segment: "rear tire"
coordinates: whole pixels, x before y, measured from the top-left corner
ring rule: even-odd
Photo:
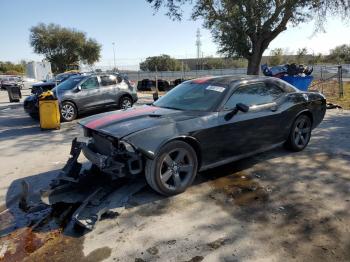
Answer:
[[[156,156],[154,160],[147,160],[145,170],[146,179],[151,188],[163,195],[169,196],[178,194],[183,192],[191,185],[195,178],[197,171],[198,163],[196,154],[193,148],[185,142],[179,141],[172,141],[162,147],[158,154]]]
[[[65,122],[69,122],[75,120],[77,116],[77,109],[75,105],[71,102],[66,101],[68,102],[63,102],[61,107],[60,109],[61,117]]]
[[[294,122],[291,129],[288,139],[285,144],[285,147],[290,150],[296,152],[302,151],[308,144],[310,140],[311,136],[312,123],[310,117],[306,115],[303,114],[298,117]]]
[[[133,106],[133,102],[131,98],[127,96],[122,96],[119,101],[119,108],[125,110],[132,107]]]

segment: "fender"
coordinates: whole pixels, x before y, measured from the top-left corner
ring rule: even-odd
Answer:
[[[131,144],[140,152],[149,159],[153,160],[163,146],[170,142],[177,140],[180,140],[185,142],[192,146],[196,153],[197,153],[197,157],[200,158],[201,156],[201,149],[199,141],[195,138],[189,135],[180,135],[178,136],[173,137],[166,139],[165,139],[159,143],[157,143],[157,146],[148,146],[144,145],[140,147],[140,146],[133,144],[133,142],[129,141],[133,139],[123,139],[123,141],[125,141]]]
[[[80,113],[80,111],[77,105],[74,101],[69,99],[64,99],[66,100],[60,101],[59,102],[60,107],[64,102],[70,102],[71,103],[76,107],[77,113]]]
[[[201,157],[201,147],[199,142],[195,137],[188,135],[179,135],[179,136],[163,141],[164,142],[160,144],[155,152],[155,155],[157,155],[160,150],[164,145],[168,143],[176,140],[180,140],[185,142],[189,144],[195,151],[199,161]]]
[[[163,145],[169,141],[173,140],[174,138],[183,136],[183,134],[179,134],[175,121],[165,126],[158,126],[150,129],[144,130],[138,131],[140,132],[133,133],[121,139],[132,145],[139,151],[145,155],[148,159],[153,159],[161,147]],[[147,136],[144,134],[147,133]]]
[[[125,95],[130,96],[128,97],[132,97],[130,93],[126,91],[122,90],[119,90],[116,95],[117,99],[117,100],[121,97]]]

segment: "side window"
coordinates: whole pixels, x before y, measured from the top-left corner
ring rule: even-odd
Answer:
[[[227,102],[224,107],[224,109],[230,109],[234,108],[237,103],[242,103],[249,106],[266,104],[272,102],[284,93],[282,89],[272,84],[266,84],[262,82],[239,87],[232,95]]]
[[[272,83],[266,83],[267,90],[269,94],[273,99],[274,100],[275,100],[285,93],[283,89],[276,85]]]
[[[98,80],[97,77],[92,77],[88,79],[83,83],[81,85],[82,89],[91,89],[98,88],[99,86]]]
[[[100,76],[101,82],[101,86],[105,86],[116,85],[117,83],[117,78],[115,76],[111,75],[102,75],[104,76]]]

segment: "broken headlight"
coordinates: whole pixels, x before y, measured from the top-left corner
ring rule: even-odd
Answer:
[[[77,127],[78,133],[77,140],[80,142],[88,143],[90,139],[91,138],[87,137],[87,131],[83,126],[79,125]]]
[[[135,151],[134,147],[130,144],[124,141],[120,141],[119,143],[119,147],[121,150],[129,152],[134,153]]]

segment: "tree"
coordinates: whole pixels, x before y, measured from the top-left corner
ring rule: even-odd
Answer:
[[[284,57],[284,53],[282,48],[278,48],[271,50],[270,55],[271,57],[269,59],[269,65],[273,66],[280,65],[283,63]]]
[[[241,59],[223,58],[217,58],[209,57],[204,59],[205,61],[205,65],[204,63],[205,69],[222,69],[235,68],[239,68],[246,67],[246,61]]]
[[[328,60],[329,60],[336,63],[350,63],[350,45],[343,44],[345,45],[336,46],[335,48],[330,50],[330,55],[329,53]]]
[[[25,70],[25,65],[21,64],[16,64],[9,62],[1,62],[0,60],[0,73],[3,73],[11,75],[23,74]]]
[[[85,33],[75,30],[76,29],[64,28],[55,24],[46,25],[42,23],[36,26],[35,26],[30,29],[30,44],[34,49],[34,53],[43,54],[48,61],[52,64],[53,71],[57,73],[65,71],[75,65],[79,64],[79,62],[90,65],[98,61],[100,57],[101,46],[95,39],[87,38]]]
[[[223,60],[224,59],[218,58],[206,58],[206,69],[221,69],[225,68],[225,64]]]
[[[305,48],[299,48],[296,53],[296,63],[298,64],[302,64],[307,62],[306,60],[307,54],[308,56],[308,52],[307,48],[303,47]]]
[[[183,13],[181,8],[185,2],[194,3],[192,14],[193,19],[201,18],[204,22],[204,27],[208,28],[212,33],[214,39],[219,45],[219,52],[229,57],[242,57],[248,60],[247,74],[258,74],[262,55],[269,45],[279,34],[287,29],[287,26],[294,26],[306,21],[315,20],[316,29],[322,29],[322,26],[328,14],[340,14],[344,17],[348,14],[350,5],[348,1],[344,0],[234,0],[145,0],[151,3],[154,9],[158,10],[164,5],[168,10],[167,15],[174,19],[181,19]]]
[[[179,61],[173,58],[172,58],[168,55],[162,54],[164,55],[148,57],[145,61],[140,63],[140,69],[143,71],[176,71],[181,70],[182,65]]]

